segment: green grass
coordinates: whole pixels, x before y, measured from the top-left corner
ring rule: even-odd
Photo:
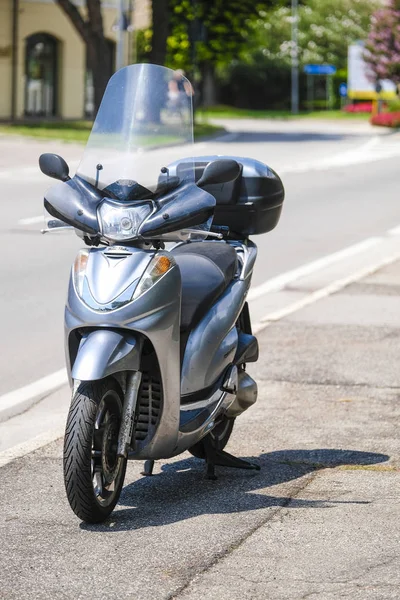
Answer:
[[[36,138],[45,139],[55,139],[70,142],[79,142],[86,143],[91,129],[91,121],[77,121],[75,122],[51,122],[16,124],[5,124],[0,125],[0,134],[9,135],[19,135]]]
[[[211,107],[207,109],[199,109],[197,113],[200,119],[217,118],[251,118],[262,119],[266,118],[287,119],[299,118],[322,119],[355,119],[367,120],[371,115],[364,113],[346,113],[339,110],[316,111],[302,112],[297,115],[292,115],[290,111],[270,110],[257,110],[243,109],[221,105]]]
[[[89,121],[77,121],[75,122],[53,122],[14,124],[0,124],[0,134],[9,135],[17,135],[40,139],[54,139],[69,142],[75,142],[86,143],[93,124]],[[212,125],[208,123],[200,123],[195,125],[194,135],[196,140],[203,137],[210,137],[225,132],[223,128]],[[165,142],[165,138],[161,141]]]

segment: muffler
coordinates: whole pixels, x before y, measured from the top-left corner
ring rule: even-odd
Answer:
[[[234,418],[238,416],[256,402],[258,390],[257,389],[257,384],[244,370],[240,369],[238,371],[238,384],[237,393],[235,399],[226,412],[227,417]]]

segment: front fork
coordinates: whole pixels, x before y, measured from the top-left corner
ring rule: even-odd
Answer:
[[[127,458],[133,431],[136,407],[141,380],[142,375],[140,371],[135,371],[127,373],[126,388],[124,399],[121,424],[118,439],[118,447],[117,452],[119,456]]]

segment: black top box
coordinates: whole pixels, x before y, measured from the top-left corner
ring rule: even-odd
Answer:
[[[199,156],[192,159],[185,159],[174,163],[168,167],[170,176],[176,175],[180,177],[181,171],[187,169],[187,163],[193,160],[195,165],[195,179],[199,180],[207,164],[214,160],[226,158],[236,160],[242,168],[236,179],[224,184],[204,186],[204,189],[215,197],[216,203],[213,225],[228,226],[231,234],[235,234],[240,238],[245,238],[251,235],[266,233],[274,229],[279,221],[285,194],[282,182],[276,172],[266,165],[254,159],[234,156]]]

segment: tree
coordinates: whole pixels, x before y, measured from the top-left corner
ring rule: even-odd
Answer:
[[[164,65],[166,60],[167,46],[167,41],[170,30],[170,12],[169,8],[170,0],[152,0],[152,12],[153,30],[155,33],[152,37],[152,43],[149,55],[150,62],[154,64]]]
[[[191,79],[196,79],[196,73],[202,84],[206,103],[212,103],[213,99],[215,69],[229,64],[242,50],[246,45],[250,28],[250,22],[258,17],[261,11],[281,3],[281,0],[152,0],[153,16],[153,30],[141,32],[138,37],[138,52],[140,59],[161,64],[164,57],[166,66],[176,69],[183,68]]]
[[[301,65],[309,63],[326,63],[333,64],[339,69],[345,69],[347,65],[347,58],[348,46],[355,41],[366,38],[369,28],[371,15],[377,4],[368,0],[308,0],[305,4],[299,7],[299,23],[298,32],[299,60]],[[291,36],[291,11],[289,7],[280,7],[263,15],[252,25],[253,29],[252,41],[244,56],[250,61],[252,53],[258,53],[262,48],[262,53],[267,59],[290,64],[292,47]]]
[[[370,70],[371,79],[375,81],[382,79],[391,79],[395,84],[400,84],[400,0],[390,0],[386,6],[381,8],[375,12],[372,18],[371,27],[366,44],[366,50],[364,58],[368,65]]]
[[[239,55],[246,45],[251,27],[251,22],[259,17],[262,12],[274,5],[278,4],[280,0],[266,0],[262,1],[248,0],[170,0],[172,12],[172,23],[171,34],[168,39],[168,60],[174,68],[181,67],[193,72],[194,62],[200,72],[200,79],[202,83],[203,99],[203,105],[215,104],[215,68],[226,66]]]
[[[104,34],[104,29],[101,8],[101,0],[85,0],[86,6],[86,16],[82,14],[71,0],[56,0],[56,2],[70,20],[78,33],[86,45],[88,65],[93,75],[94,95],[95,113],[97,112],[112,70],[112,53],[110,45]]]

